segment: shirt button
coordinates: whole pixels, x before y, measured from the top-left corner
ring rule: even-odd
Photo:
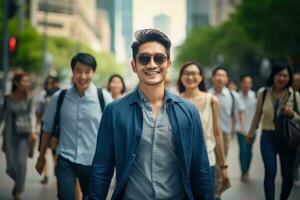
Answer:
[[[136,155],[134,152],[132,155],[133,159]]]

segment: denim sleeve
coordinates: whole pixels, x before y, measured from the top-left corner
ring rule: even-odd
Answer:
[[[109,104],[104,111],[100,124],[99,130],[98,132],[96,149],[93,161],[91,168],[90,179],[90,186],[88,199],[93,200],[103,200],[106,198],[111,180],[114,170],[115,163],[114,156],[113,136],[112,119],[112,108]]]
[[[195,199],[208,200],[213,200],[214,194],[214,186],[211,173],[211,169],[209,163],[205,142],[204,135],[200,119],[200,116],[195,106],[192,111],[193,115],[192,117],[194,126],[193,133],[193,150],[191,167],[191,171],[190,178],[193,195]]]
[[[51,134],[52,132],[54,122],[55,112],[56,114],[57,102],[60,91],[59,91],[55,93],[51,98],[50,104],[49,104],[45,114],[43,117],[43,125],[42,130],[47,133]]]

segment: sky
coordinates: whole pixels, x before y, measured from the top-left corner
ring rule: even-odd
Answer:
[[[186,33],[186,5],[185,0],[133,0],[133,31],[140,29],[147,28],[153,28],[153,17],[161,14],[165,14],[171,18],[171,35],[168,35],[172,42],[173,47],[180,44],[185,39]]]

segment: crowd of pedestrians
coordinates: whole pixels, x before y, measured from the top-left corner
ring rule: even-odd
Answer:
[[[95,58],[87,53],[78,53],[69,61],[72,72],[72,86],[67,89],[60,89],[58,77],[48,76],[45,81],[43,89],[34,99],[30,77],[26,72],[16,72],[12,79],[12,92],[5,95],[4,102],[0,109],[0,122],[4,122],[2,147],[6,158],[6,172],[13,181],[12,195],[16,200],[20,199],[25,187],[28,155],[32,157],[32,148],[39,135],[39,153],[35,168],[42,177],[41,184],[46,185],[49,181],[49,166],[45,156],[51,152],[54,161],[57,191],[57,198],[64,200],[82,199],[101,200],[108,198],[108,191],[113,189],[112,199],[190,199],[218,200],[222,198],[222,193],[231,186],[228,170],[232,164],[227,161],[228,152],[233,138],[237,139],[239,150],[240,175],[241,181],[246,182],[252,177],[249,173],[252,157],[252,147],[258,131],[261,131],[260,148],[265,172],[263,186],[266,200],[275,200],[275,179],[277,172],[277,155],[279,156],[282,180],[280,200],[287,200],[293,187],[294,181],[299,179],[300,147],[291,147],[282,137],[282,133],[276,129],[276,117],[282,114],[290,118],[293,123],[300,124],[300,114],[296,112],[295,107],[300,108],[300,73],[293,73],[288,63],[275,63],[272,67],[272,71],[265,85],[256,93],[253,89],[253,78],[247,74],[240,77],[239,82],[230,79],[228,70],[222,66],[213,69],[211,78],[212,86],[208,89],[204,68],[198,63],[190,61],[181,66],[177,81],[177,95],[167,89],[170,85],[170,76],[168,72],[172,64],[170,56],[171,42],[166,34],[154,29],[145,29],[137,32],[132,47],[132,71],[137,75],[139,83],[132,91],[128,91],[122,76],[116,74],[110,75],[105,88],[98,87],[92,82],[97,66]]]

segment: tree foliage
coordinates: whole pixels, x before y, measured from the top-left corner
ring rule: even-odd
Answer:
[[[236,14],[233,16],[238,22],[241,27],[245,29],[248,34],[251,38],[256,40],[263,45],[263,47],[269,55],[275,58],[290,57],[299,56],[300,50],[300,19],[299,15],[300,1],[298,0],[244,0],[242,4],[239,7]]]
[[[178,55],[175,63],[179,65],[188,60],[194,60],[205,65],[212,66],[218,64],[223,64],[232,68],[239,67],[241,71],[246,68],[255,67],[259,64],[262,57],[267,57],[272,59],[276,59],[289,58],[287,59],[299,58],[300,52],[300,17],[298,17],[298,10],[300,6],[300,1],[296,0],[243,0],[237,8],[237,11],[231,17],[229,21],[217,27],[206,27],[193,30],[188,36],[183,44],[177,48]]]

